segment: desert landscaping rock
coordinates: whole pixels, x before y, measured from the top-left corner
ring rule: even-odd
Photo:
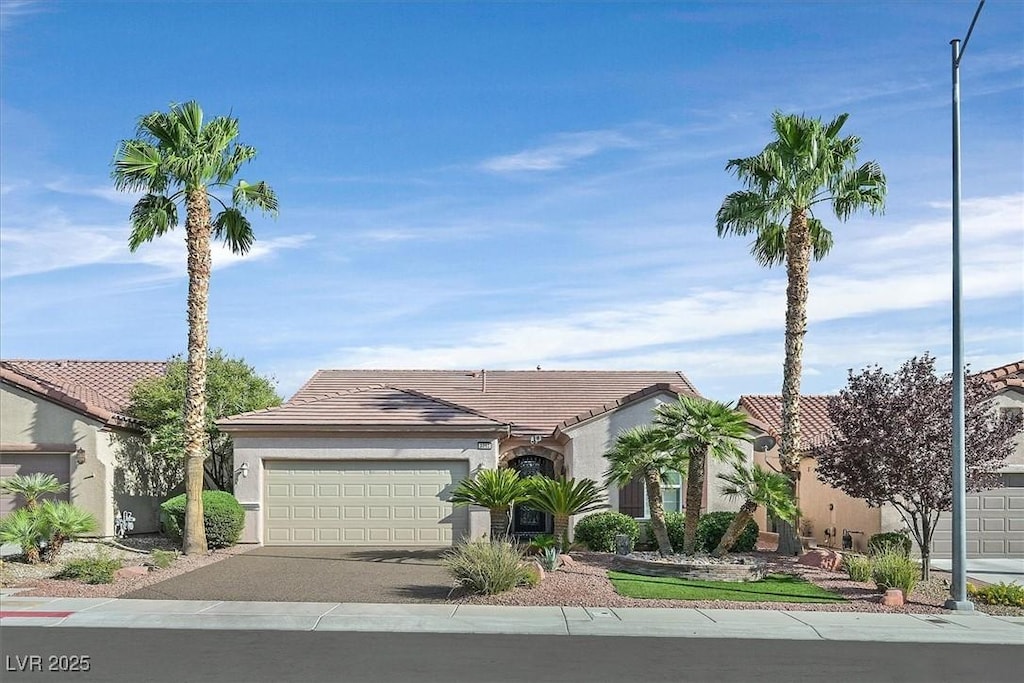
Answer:
[[[663,577],[710,581],[742,582],[761,580],[764,576],[764,565],[749,558],[735,558],[717,561],[713,558],[674,556],[660,557],[647,554],[615,555],[612,560],[612,569],[646,576]]]

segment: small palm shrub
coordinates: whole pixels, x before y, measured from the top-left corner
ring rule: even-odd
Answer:
[[[0,481],[0,489],[19,496],[24,500],[26,508],[31,511],[35,509],[42,495],[61,493],[67,489],[69,485],[60,482],[54,475],[46,473],[34,473],[27,475],[15,475]]]
[[[203,494],[204,524],[208,546],[212,549],[229,547],[235,545],[240,537],[244,526],[244,510],[232,494],[221,491],[204,490]],[[168,535],[180,542],[184,527],[186,500],[186,494],[181,494],[161,503],[161,520]]]
[[[862,555],[843,555],[842,566],[848,574],[851,580],[859,582],[869,582],[872,578],[872,566],[870,558]]]
[[[912,550],[912,540],[905,534],[897,532],[884,532],[872,535],[869,540],[867,546],[869,554],[876,554],[888,548],[900,551],[909,558]]]
[[[698,552],[709,552],[717,548],[736,515],[736,513],[724,511],[718,511],[702,515],[698,524],[696,545]],[[755,521],[751,519],[740,534],[732,547],[727,550],[731,552],[750,552],[755,549],[759,533],[759,527]],[[670,535],[674,547],[676,547],[675,542]]]
[[[523,556],[517,547],[506,541],[491,541],[475,541],[462,544],[446,552],[442,559],[442,566],[451,574],[457,585],[479,594],[493,595],[529,583],[529,572],[523,561]]]
[[[55,502],[46,500],[35,511],[43,525],[47,543],[42,555],[43,561],[50,562],[54,561],[65,543],[85,534],[98,530],[98,522],[92,514],[68,502]]]
[[[114,582],[116,571],[122,567],[121,559],[113,558],[102,552],[98,551],[91,557],[75,559],[67,562],[61,572],[57,574],[57,578],[76,580],[89,584],[108,584]]]
[[[872,577],[879,590],[900,589],[905,597],[909,597],[917,584],[921,571],[918,563],[903,554],[902,549],[888,547],[872,555],[871,561]]]
[[[41,560],[41,547],[45,539],[45,530],[43,522],[35,512],[26,508],[20,508],[0,519],[0,543],[16,545],[20,547],[26,561],[31,564],[38,564]]]
[[[635,546],[639,539],[639,525],[636,520],[629,516],[616,511],[604,511],[587,516],[577,523],[575,529],[575,540],[586,545],[590,550],[598,552],[616,552],[615,537],[620,534],[624,534],[630,537],[630,550]]]
[[[527,546],[527,552],[534,555],[541,554],[546,550],[556,548],[557,542],[554,536],[549,534],[539,534],[531,538]]]
[[[977,587],[972,584],[968,583],[968,593],[973,600],[990,605],[1000,605],[1024,608],[1024,586],[1016,583],[1001,583],[982,587]]]

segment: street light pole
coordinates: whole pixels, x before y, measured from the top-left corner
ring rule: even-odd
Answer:
[[[953,335],[952,422],[952,578],[949,598],[944,605],[946,609],[968,612],[974,610],[974,604],[967,599],[966,583],[965,444],[964,392],[964,353],[962,311],[962,286],[960,240],[961,165],[960,160],[960,98],[959,65],[974,27],[985,1],[980,1],[961,48],[960,39],[951,40],[952,60],[952,312]]]

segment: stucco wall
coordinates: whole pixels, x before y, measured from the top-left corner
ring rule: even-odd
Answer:
[[[109,536],[114,535],[114,521],[115,509],[130,509],[137,518],[134,533],[156,532],[156,512],[161,496],[138,495],[136,491],[120,487],[115,494],[115,479],[117,474],[120,450],[119,441],[124,433],[106,430],[103,423],[2,382],[0,386],[0,442],[7,444],[72,444],[83,451],[85,462],[78,465],[76,457],[69,453],[70,467],[69,493],[71,502],[93,514],[100,525],[96,535]]]
[[[994,397],[992,402],[995,409],[1004,408],[1024,408],[1024,392],[1015,388],[1006,389]],[[1024,433],[1020,433],[1015,440],[1015,448],[1001,471],[1006,472],[1024,472]]]
[[[262,501],[264,488],[264,463],[268,460],[424,460],[466,461],[471,475],[479,469],[497,467],[498,438],[484,435],[460,435],[410,434],[401,436],[286,434],[260,434],[232,433],[234,441],[234,460],[236,473],[244,465],[248,466],[247,478],[236,474],[235,495],[246,510],[246,523],[241,543],[262,543],[263,535]],[[489,531],[489,514],[487,509],[472,507],[469,513],[469,532],[471,538],[479,538]],[[484,450],[477,447],[480,441],[490,442],[490,449]]]

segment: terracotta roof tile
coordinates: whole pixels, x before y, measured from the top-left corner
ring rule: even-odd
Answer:
[[[989,370],[981,372],[982,377],[992,385],[994,391],[998,392],[1010,387],[1019,388],[1024,388],[1024,360],[1022,360]]]
[[[297,399],[283,405],[230,417],[218,422],[222,427],[245,426],[289,427],[304,426],[322,427],[329,426],[417,426],[502,428],[504,424],[469,409],[410,390],[404,390],[381,385],[341,391],[322,396]]]
[[[128,404],[132,387],[140,380],[161,375],[165,372],[166,363],[159,361],[98,361],[76,360],[33,360],[11,359],[0,361],[0,376],[4,381],[28,391],[42,395],[63,405],[103,421],[131,422],[121,414]]]
[[[828,437],[834,428],[828,416],[828,401],[831,397],[827,395],[805,395],[800,397],[800,411],[801,439],[805,447],[817,445]],[[782,409],[783,401],[781,395],[745,395],[740,397],[738,407],[767,426],[771,435],[780,439],[782,428]]]
[[[296,394],[289,403],[374,385],[383,385],[419,392],[427,396],[445,401],[513,426],[514,432],[525,434],[550,434],[564,422],[584,414],[605,412],[609,405],[629,395],[659,384],[672,385],[683,391],[696,395],[696,389],[682,373],[666,371],[547,371],[470,370],[320,370]]]

